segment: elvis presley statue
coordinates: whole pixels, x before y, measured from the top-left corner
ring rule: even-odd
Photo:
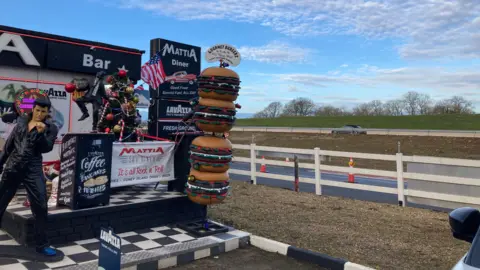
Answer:
[[[0,184],[0,218],[2,217],[9,203],[14,196],[20,184],[23,184],[27,192],[35,222],[35,233],[36,251],[46,256],[52,256],[56,255],[56,250],[50,247],[46,234],[47,218],[48,213],[47,203],[46,184],[43,176],[42,161],[42,154],[52,151],[58,132],[58,127],[47,118],[51,107],[51,103],[47,97],[42,97],[36,99],[31,113],[25,116],[19,116],[17,123],[10,134],[4,146],[4,150],[0,155],[0,173],[3,172]]]
[[[83,97],[76,99],[76,102],[82,113],[82,116],[77,121],[82,121],[86,119],[90,116],[87,108],[85,103],[91,103],[93,110],[93,125],[92,130],[96,132],[99,118],[99,111],[102,105],[102,98],[106,97],[106,93],[104,83],[103,85],[103,80],[106,74],[104,71],[101,71],[96,74],[96,76],[93,87],[88,90]]]

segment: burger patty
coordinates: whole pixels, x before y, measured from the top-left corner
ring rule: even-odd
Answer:
[[[228,189],[216,191],[214,190],[210,191],[206,190],[191,188],[192,187],[187,187],[186,190],[186,192],[198,194],[203,195],[213,196],[217,196],[226,197],[228,194]]]
[[[210,83],[205,83],[199,82],[198,84],[199,88],[218,89],[222,89],[236,91],[238,92],[239,91],[241,87],[236,85],[229,84],[223,83],[214,83],[208,82]]]
[[[227,94],[234,95],[238,95],[239,91],[239,90],[228,89],[212,88],[198,88],[199,93],[200,92],[204,92],[208,93],[213,92],[220,94]]]
[[[197,180],[193,181],[195,182],[188,182],[188,184],[192,186],[196,186],[204,188],[208,188],[217,189],[224,188],[229,186],[229,182],[228,181],[218,182],[212,182]]]
[[[209,119],[213,120],[217,120],[232,121],[232,122],[236,120],[236,117],[234,116],[223,114],[212,113],[202,112],[195,112],[194,115],[194,119],[202,119],[209,120]]]
[[[190,155],[191,157],[195,157],[196,159],[209,160],[217,161],[218,160],[230,160],[232,159],[232,155],[230,154],[222,154],[224,155],[213,154],[199,153],[194,151],[190,151]]]
[[[241,82],[238,78],[232,77],[214,76],[198,76],[197,79],[198,82],[200,82],[224,83],[236,85],[238,86]]]
[[[209,106],[200,105],[196,105],[194,108],[195,113],[196,112],[209,113],[214,114],[218,114],[220,113],[229,116],[234,116],[236,115],[236,111],[235,109],[231,109],[219,107]]]
[[[193,144],[189,146],[191,151],[192,152],[217,155],[230,155],[232,154],[232,150],[229,148],[215,148],[198,146]]]
[[[227,120],[215,118],[202,118],[204,117],[199,118],[193,117],[193,121],[196,122],[203,124],[223,125],[233,125],[235,121],[236,120]]]
[[[224,159],[217,159],[207,158],[199,156],[191,155],[189,161],[191,163],[198,163],[201,165],[213,165],[211,166],[218,164],[227,165],[231,162],[232,158],[233,157],[231,157]]]

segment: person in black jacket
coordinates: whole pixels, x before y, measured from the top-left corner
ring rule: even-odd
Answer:
[[[46,234],[47,216],[48,215],[46,185],[43,173],[42,162],[42,154],[52,151],[56,139],[58,134],[58,128],[47,118],[51,104],[47,97],[35,99],[32,113],[26,116],[21,116],[17,119],[17,123],[6,141],[0,160],[0,172],[3,172],[0,184],[0,218],[2,217],[9,203],[14,196],[20,184],[23,184],[27,192],[32,212],[35,219],[35,231],[36,251],[47,256],[55,256],[57,251],[50,247],[48,241]]]
[[[93,125],[92,130],[95,131],[97,130],[97,125],[99,118],[99,111],[102,105],[102,98],[106,98],[106,92],[105,87],[103,83],[103,80],[106,74],[104,71],[101,71],[96,74],[96,76],[93,87],[90,88],[85,94],[85,95],[77,99],[76,98],[76,102],[81,111],[83,115],[77,121],[82,121],[86,119],[90,116],[87,108],[85,104],[90,103],[92,104],[93,112]]]

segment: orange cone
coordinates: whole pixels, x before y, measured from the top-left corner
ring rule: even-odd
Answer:
[[[262,173],[266,173],[266,166],[264,160],[265,162],[265,159],[263,155],[262,158],[262,163],[260,168],[260,172]]]
[[[353,173],[351,172],[349,172],[348,177],[348,182],[351,183],[355,183],[355,177]],[[351,156],[349,163],[348,162],[349,166],[349,167],[353,169],[354,167],[354,162],[352,157]]]

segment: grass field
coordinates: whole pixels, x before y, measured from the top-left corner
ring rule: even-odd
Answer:
[[[284,117],[268,119],[237,119],[237,126],[259,126],[282,127],[298,127],[325,128],[340,127],[347,124],[359,125],[365,128],[403,129],[418,129],[441,130],[480,130],[480,114],[472,115],[431,115],[409,116],[351,116],[329,117]]]

